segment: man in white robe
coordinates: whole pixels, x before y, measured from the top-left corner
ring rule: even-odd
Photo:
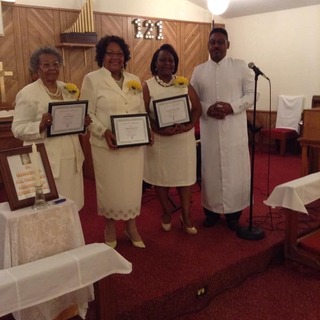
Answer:
[[[202,204],[206,215],[204,226],[210,227],[216,224],[221,214],[225,214],[228,227],[235,231],[239,226],[239,220],[242,210],[250,205],[250,161],[248,145],[247,122],[246,109],[253,105],[254,99],[254,76],[244,61],[227,57],[226,56],[229,45],[227,30],[220,28],[214,28],[209,35],[208,48],[211,59],[195,68],[191,79],[191,83],[197,92],[201,101],[203,111],[200,121],[201,157]]]

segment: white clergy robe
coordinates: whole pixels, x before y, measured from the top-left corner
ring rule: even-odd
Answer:
[[[237,212],[248,206],[250,202],[250,160],[248,146],[247,124],[246,109],[253,105],[254,99],[254,76],[244,61],[226,57],[218,63],[210,60],[196,67],[191,78],[191,82],[198,94],[201,101],[203,111],[200,121],[201,154],[202,168],[202,204],[207,210],[222,214]],[[217,101],[230,103],[234,113],[227,116],[222,120],[215,119],[207,116],[207,109]]]

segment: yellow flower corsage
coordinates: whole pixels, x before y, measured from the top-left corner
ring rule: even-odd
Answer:
[[[70,94],[75,96],[77,99],[79,96],[80,92],[78,88],[75,84],[68,82],[67,84],[66,82],[65,88]]]
[[[142,87],[140,83],[141,82],[139,82],[135,80],[131,80],[127,82],[127,85],[130,91],[131,91],[135,94],[136,94],[142,91]]]
[[[189,84],[189,82],[187,78],[182,76],[176,76],[173,82],[173,84],[174,86],[184,88],[188,86]]]

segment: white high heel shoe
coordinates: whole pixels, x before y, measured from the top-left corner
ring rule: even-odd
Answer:
[[[125,231],[125,234],[129,239],[132,243],[133,246],[139,248],[146,248],[146,247],[143,241],[142,240],[136,241],[135,242],[127,231]]]
[[[197,234],[198,231],[197,230],[194,226],[190,227],[187,227],[184,222],[182,216],[180,216],[181,226],[186,233],[192,235],[193,235]]]
[[[171,226],[172,226],[171,222],[167,223],[164,223],[163,220],[163,216],[166,214],[163,214],[161,218],[162,218],[161,226],[164,231],[169,232],[171,230]],[[171,215],[170,218],[171,220]]]

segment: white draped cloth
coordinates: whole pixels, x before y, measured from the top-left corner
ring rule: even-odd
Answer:
[[[0,269],[5,269],[31,262],[73,249],[84,245],[84,239],[81,225],[76,205],[73,201],[67,199],[66,201],[60,204],[51,206],[47,209],[36,211],[29,207],[11,212],[8,202],[0,203]],[[78,305],[80,315],[85,315],[88,302],[94,299],[93,290],[92,286],[79,289],[75,292],[23,310],[16,312],[14,316],[16,320],[28,320],[32,319],[43,320],[50,320],[57,316],[65,309],[74,305]]]
[[[113,273],[120,273],[125,274],[130,273],[132,269],[132,265],[116,251],[102,243],[94,243],[74,249],[49,257],[0,271],[0,317],[20,309],[22,309],[51,300],[63,295],[85,287]]]
[[[281,207],[308,214],[308,212],[305,205],[310,203],[320,198],[320,171],[289,182],[287,182],[276,187],[275,188],[270,195],[267,200],[264,201],[265,204],[272,207]]]
[[[281,128],[292,129],[299,133],[299,123],[301,119],[301,116],[303,108],[304,96],[292,96],[280,95],[278,101],[278,106],[276,122],[275,128]]]

